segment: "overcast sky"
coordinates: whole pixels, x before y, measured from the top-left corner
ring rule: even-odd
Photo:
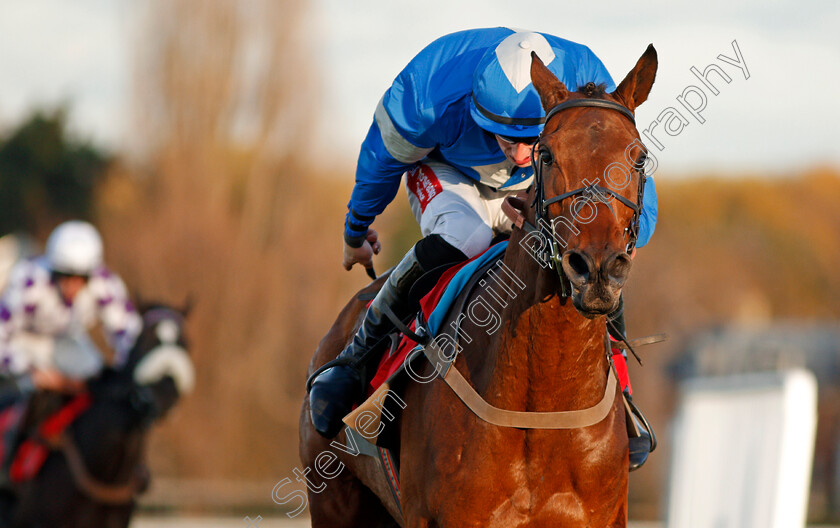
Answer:
[[[514,3],[507,0],[456,1],[315,0],[307,20],[309,49],[321,68],[322,133],[335,139],[335,155],[354,160],[371,119],[376,102],[401,68],[424,46],[442,34],[471,27],[506,26],[542,31],[588,45],[599,55],[618,83],[652,41],[659,53],[659,72],[650,99],[637,110],[637,121],[641,130],[670,106],[682,112],[690,121],[677,137],[654,131],[665,150],[652,149],[667,172],[747,170],[776,173],[822,163],[840,166],[840,99],[836,94],[840,76],[840,1],[826,0],[807,2],[760,0],[679,3],[662,0],[605,3],[544,1]],[[134,25],[142,1],[112,0],[0,0],[0,127],[11,127],[32,107],[64,101],[71,102],[73,128],[114,148],[125,147],[129,133],[128,93]],[[675,100],[689,85],[701,85],[689,68],[703,69],[713,63],[722,67],[733,80],[728,84],[715,78],[720,94],[708,97],[702,125]],[[735,59],[732,41],[736,39],[750,76],[717,58],[721,54]]]

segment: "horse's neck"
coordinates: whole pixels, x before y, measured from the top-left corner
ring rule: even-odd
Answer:
[[[603,318],[586,319],[575,310],[570,299],[560,297],[556,272],[551,269],[543,269],[512,240],[505,263],[526,286],[508,305],[502,313],[503,324],[490,345],[484,368],[479,377],[484,379],[484,397],[493,404],[507,408],[534,411],[555,411],[585,408],[598,402],[603,395],[608,365],[605,350],[606,329]]]
[[[93,477],[105,483],[120,483],[126,481],[142,458],[145,438],[145,429],[134,425],[128,426],[124,423],[128,418],[123,415],[124,409],[109,403],[106,408],[96,410],[96,419],[84,420],[81,430],[76,431],[77,441],[88,470]],[[118,432],[107,430],[116,427],[122,431]]]

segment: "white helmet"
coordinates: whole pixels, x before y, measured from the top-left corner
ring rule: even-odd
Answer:
[[[52,271],[62,273],[76,275],[89,275],[102,264],[103,256],[103,245],[102,240],[96,228],[86,222],[74,220],[62,223],[52,232],[47,241],[46,254],[47,263]]]

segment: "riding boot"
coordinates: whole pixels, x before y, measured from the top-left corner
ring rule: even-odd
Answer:
[[[386,315],[389,308],[397,318],[404,321],[417,307],[408,301],[410,287],[423,275],[424,270],[417,258],[413,247],[394,269],[368,308],[365,318],[350,345],[340,353],[334,365],[321,373],[313,380],[309,394],[311,420],[317,432],[328,439],[338,434],[343,425],[342,420],[363,397],[369,379],[367,366],[378,363],[383,350],[382,342],[396,327]]]
[[[634,471],[643,465],[646,461],[650,452],[655,448],[651,435],[640,422],[635,415],[635,413],[631,413],[630,418],[635,422],[635,427],[629,427],[628,430],[634,430],[638,431],[638,436],[630,435],[629,440],[629,470]],[[608,329],[611,336],[618,341],[625,339],[626,335],[626,327],[624,315],[624,305],[623,296],[620,296],[617,308],[607,316],[611,324],[608,325]],[[624,391],[624,398],[627,400],[631,407],[635,409],[635,405],[632,400],[631,392],[629,385]]]
[[[634,412],[629,413],[629,419],[634,420],[635,428],[638,432],[638,436],[629,436],[629,471],[631,472],[639,468],[646,462],[651,451],[655,448],[651,434],[644,428],[635,414],[638,410],[633,402],[632,397],[629,392],[629,390],[625,390],[624,397]]]

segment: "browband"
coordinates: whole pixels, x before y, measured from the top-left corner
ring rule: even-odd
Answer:
[[[592,99],[574,99],[566,101],[552,108],[545,117],[539,118],[514,118],[502,116],[493,113],[482,106],[473,95],[472,100],[479,112],[490,120],[500,124],[510,125],[533,126],[543,124],[549,119],[557,113],[563,110],[574,107],[596,107],[616,110],[624,115],[635,125],[635,118],[633,113],[626,107],[618,103],[606,100]]]
[[[626,107],[618,103],[606,100],[594,99],[572,99],[559,104],[551,109],[547,114],[545,120],[546,121],[561,111],[574,107],[596,107],[616,110],[624,115],[635,125],[635,118],[633,113]]]

